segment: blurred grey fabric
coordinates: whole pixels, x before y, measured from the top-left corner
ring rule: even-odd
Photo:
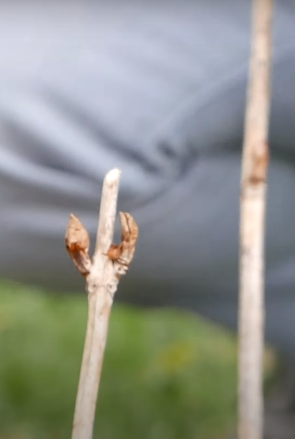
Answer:
[[[70,211],[78,214],[91,233],[94,243],[101,186],[105,173],[114,166],[122,169],[119,209],[131,212],[139,223],[140,234],[136,256],[129,273],[121,283],[117,300],[149,306],[178,306],[194,310],[215,321],[235,328],[237,312],[238,262],[239,182],[243,124],[250,43],[251,2],[246,0],[200,1],[189,0],[159,1],[101,1],[1,2],[0,10],[0,276],[40,285],[60,291],[83,291],[83,283],[64,249],[64,234]],[[273,95],[270,139],[271,149],[267,218],[266,336],[268,341],[287,354],[295,356],[295,147],[295,3],[283,0],[276,2],[274,31]]]

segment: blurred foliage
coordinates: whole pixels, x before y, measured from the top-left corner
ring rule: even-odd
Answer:
[[[170,310],[139,310],[116,305],[112,314],[97,411],[96,430],[103,439],[139,439],[202,439],[220,437],[233,424],[236,402],[236,345],[233,337],[187,313]],[[86,325],[87,309],[86,296],[65,296],[59,297],[23,287],[3,283],[0,293],[0,439],[60,439],[70,437],[74,407]]]

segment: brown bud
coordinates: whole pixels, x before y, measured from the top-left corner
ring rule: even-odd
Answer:
[[[121,212],[120,211],[121,231],[121,243],[118,245],[112,245],[108,251],[107,256],[113,261],[117,262],[123,266],[128,267],[132,260],[135,251],[138,234],[138,228],[137,224],[133,218],[129,213]]]
[[[91,265],[91,261],[88,252],[89,252],[90,242],[89,234],[80,220],[80,219],[73,214],[70,214],[70,217],[66,232],[65,241],[66,248],[70,255],[76,267],[80,272],[84,276],[88,275],[90,270]]]

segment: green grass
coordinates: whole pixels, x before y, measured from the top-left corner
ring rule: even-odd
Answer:
[[[206,324],[192,315],[175,311],[141,311],[115,305],[112,314],[97,411],[96,424],[97,437],[108,439],[201,439],[222,437],[234,420],[236,401],[236,347],[234,338],[218,329]],[[71,427],[85,332],[87,308],[86,295],[58,297],[7,284],[0,288],[0,439],[53,439],[70,438]]]

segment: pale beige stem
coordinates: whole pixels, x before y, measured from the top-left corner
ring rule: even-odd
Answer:
[[[113,295],[117,287],[117,281],[113,263],[106,255],[112,243],[114,231],[119,185],[120,171],[115,169],[107,174],[104,181],[102,193],[96,247],[90,271],[87,277],[88,307],[88,323],[77,396],[74,419],[72,439],[92,439],[96,404],[108,328],[109,317],[113,300]]]
[[[132,216],[126,212],[120,212],[120,216],[122,237],[119,245],[112,244],[115,222],[120,174],[120,170],[114,169],[107,174],[104,181],[101,199],[101,204],[95,252],[91,262],[89,254],[90,241],[88,232],[79,218],[73,214],[70,215],[65,237],[66,248],[76,267],[86,280],[86,288],[88,295],[88,323],[76,402],[72,439],[92,439],[96,403],[107,336],[109,318],[114,296],[121,276],[126,274],[134,256],[138,235],[138,225]]]
[[[245,126],[241,186],[240,258],[239,326],[239,414],[238,433],[239,439],[262,439],[263,435],[263,359],[264,337],[264,246],[265,224],[266,183],[268,163],[268,128],[269,120],[271,45],[272,0],[253,0],[253,16],[252,47],[249,84]]]

